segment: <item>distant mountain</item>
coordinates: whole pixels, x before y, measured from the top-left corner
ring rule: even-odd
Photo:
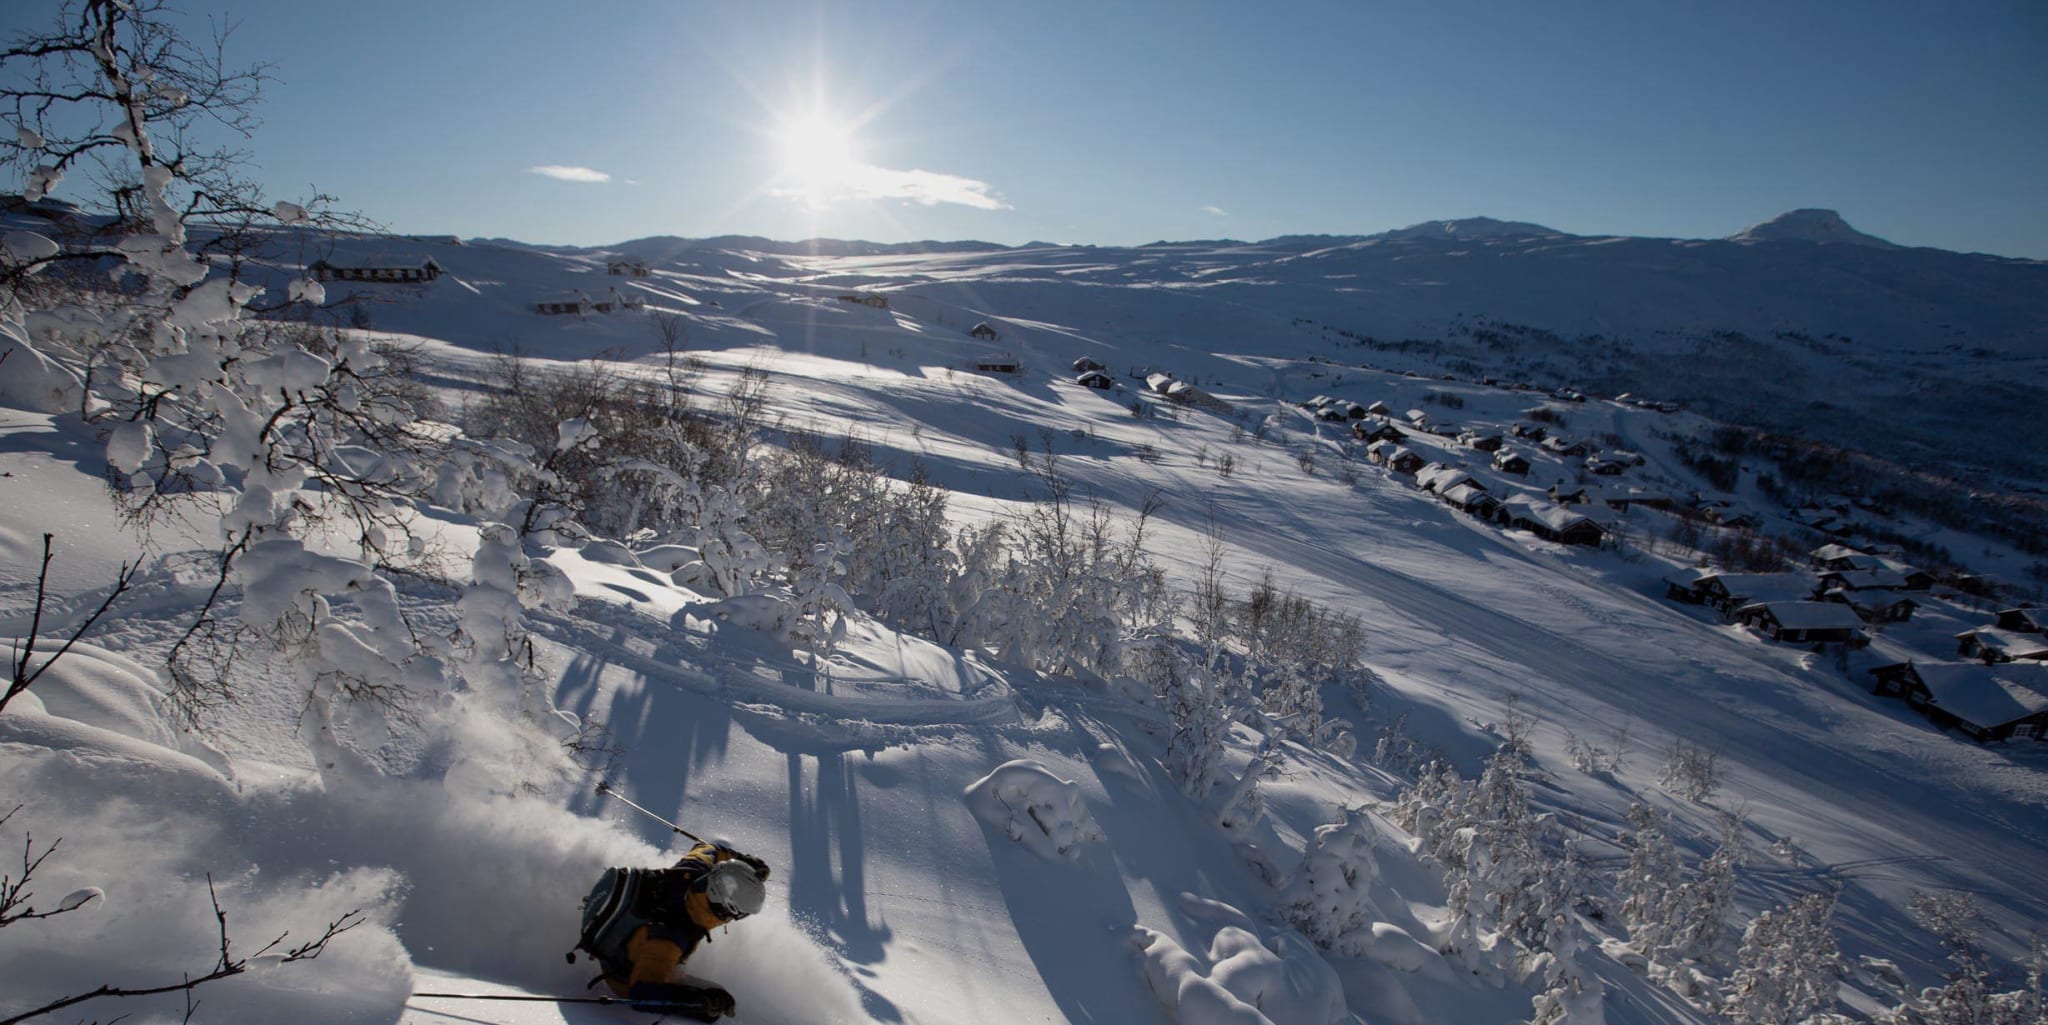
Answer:
[[[1489,217],[1473,217],[1464,219],[1424,222],[1371,237],[1386,238],[1459,240],[1477,240],[1558,236],[1565,234],[1554,229],[1532,223],[1497,220]]]
[[[607,247],[623,254],[637,256],[708,250],[739,251],[782,256],[824,256],[839,257],[893,255],[912,253],[971,253],[1000,251],[1010,248],[999,244],[972,240],[887,243],[819,238],[789,242],[754,236],[727,235],[698,239],[689,239],[672,236],[656,236],[632,240]]]
[[[1850,226],[1835,210],[1808,208],[1794,210],[1749,227],[1728,237],[1728,241],[1745,242],[1791,241],[1856,245],[1888,249],[1901,248],[1894,243],[1859,231]]]

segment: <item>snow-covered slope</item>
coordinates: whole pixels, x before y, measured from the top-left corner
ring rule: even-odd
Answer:
[[[1673,445],[1712,426],[1692,416],[1399,372],[1498,345],[1533,365],[1712,358],[1655,325],[1790,323],[1820,339],[1846,321],[1967,316],[1972,366],[2038,366],[2044,319],[2037,264],[1865,247],[1576,238],[1509,227],[1346,239],[790,255],[752,246],[649,240],[598,250],[347,238],[318,245],[336,263],[401,252],[431,256],[447,273],[425,285],[358,285],[373,330],[414,342],[451,407],[492,385],[494,351],[660,373],[660,315],[672,315],[706,396],[751,373],[781,428],[858,438],[898,478],[920,466],[964,524],[1016,516],[1044,497],[1042,477],[1020,471],[1016,441],[1055,453],[1067,481],[1126,522],[1156,495],[1147,548],[1177,583],[1200,578],[1212,536],[1227,585],[1241,595],[1265,573],[1297,595],[1358,616],[1369,635],[1360,685],[1325,687],[1326,712],[1354,744],[1274,738],[1261,815],[1190,801],[1168,766],[1173,723],[1145,688],[1081,676],[1046,676],[857,617],[829,659],[802,651],[673,573],[675,552],[568,546],[535,552],[575,587],[572,603],[533,615],[551,701],[562,714],[610,723],[617,751],[564,754],[473,693],[451,693],[350,765],[301,729],[305,692],[253,647],[237,670],[250,695],[195,736],[166,726],[157,670],[210,582],[177,557],[211,538],[158,534],[151,550],[100,505],[105,445],[70,413],[0,409],[0,634],[27,633],[42,532],[63,552],[55,629],[80,619],[117,562],[146,553],[143,587],[78,655],[0,716],[0,809],[24,805],[0,839],[68,837],[37,875],[39,893],[105,890],[86,911],[0,930],[0,1012],[103,983],[108,966],[171,982],[213,956],[207,872],[242,943],[368,911],[318,962],[262,968],[208,990],[199,1020],[591,1022],[621,1020],[619,1009],[436,997],[586,995],[589,965],[564,966],[579,899],[605,864],[655,865],[676,851],[667,829],[593,792],[600,777],[659,814],[773,863],[771,910],[717,935],[690,969],[733,990],[744,1022],[1410,1023],[1526,1021],[1538,985],[1442,952],[1457,943],[1452,893],[1389,807],[1431,751],[1470,777],[1510,735],[1532,752],[1531,801],[1581,831],[1588,870],[1608,880],[1628,863],[1631,803],[1666,811],[1689,863],[1706,854],[1724,811],[1744,816],[1733,923],[1804,892],[1838,892],[1837,932],[1852,961],[1843,1009],[1866,1016],[1897,996],[1859,957],[1887,958],[1918,984],[1938,976],[1941,952],[1907,913],[1915,890],[1974,893],[2002,958],[2045,916],[2037,884],[2048,864],[2048,757],[2039,743],[1968,744],[1868,689],[1866,668],[1890,660],[1942,657],[1987,612],[1949,591],[1839,663],[1666,600],[1662,578],[1694,553],[1664,554],[1653,512],[1601,514],[1634,534],[1622,550],[1568,548],[1464,515],[1365,459],[1348,422],[1321,421],[1292,404],[1321,392],[1482,431],[1505,429],[1542,407],[1556,431],[1643,457],[1621,485],[1679,493],[1702,486]],[[1598,883],[1585,964],[1615,1025],[1714,1020],[1684,979],[1634,971],[1612,882]],[[1806,351],[1805,373],[1889,374],[1914,350],[1910,325],[1848,343],[1756,338],[1727,376],[1757,381],[1756,361]],[[1429,459],[1464,464],[1497,494],[1535,496],[1580,477],[1584,463],[1517,439],[1533,470],[1514,478],[1448,436],[1413,429],[1406,443]],[[1720,788],[1702,802],[1679,799],[1659,777],[1681,741],[1718,756]],[[1364,916],[1347,943],[1312,943],[1300,908],[1336,901]],[[641,299],[639,308],[543,317],[531,303],[564,292]],[[1175,407],[1144,392],[1150,370],[1172,371],[1224,405]],[[1508,330],[1587,320],[1630,324],[1628,345]],[[452,590],[417,580],[405,594],[427,623],[450,623]],[[428,517],[439,544],[473,549],[475,523],[445,510]],[[1440,325],[1447,353],[1395,347],[1399,323]],[[1224,768],[1243,774],[1264,738],[1236,724]],[[1083,388],[1069,367],[1085,354],[1110,368],[1116,388]],[[1955,441],[1970,436],[1924,408],[1895,418]],[[1310,855],[1346,844],[1336,885]],[[1618,763],[1582,768],[1573,751],[1592,742]],[[646,277],[605,272],[618,255],[649,261]],[[973,372],[995,355],[1022,362],[1015,376]],[[182,1003],[142,1006],[144,1020],[177,1020]],[[1828,392],[1841,409],[1886,398]],[[1661,398],[1701,373],[1658,379]]]

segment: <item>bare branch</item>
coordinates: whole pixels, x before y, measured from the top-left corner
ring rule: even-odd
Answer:
[[[210,970],[200,975],[186,977],[180,982],[148,987],[124,987],[106,984],[89,991],[61,998],[0,1021],[0,1025],[12,1025],[101,997],[126,998],[182,992],[187,994],[187,1015],[196,1008],[189,995],[200,985],[247,972],[248,960],[235,958],[232,953],[226,913],[220,903],[209,873],[208,888],[218,928],[219,944],[218,959]],[[360,909],[353,909],[328,924],[318,937],[284,950],[278,964],[287,964],[317,958],[335,938],[367,920]],[[269,942],[253,956],[261,957],[281,947],[289,935],[288,931]]]
[[[43,673],[69,652],[72,648],[129,588],[140,564],[123,563],[118,572],[114,587],[100,604],[41,665],[31,668],[45,610],[48,572],[53,558],[52,534],[46,532],[43,536],[43,553],[37,581],[35,603],[28,635],[16,649],[9,686],[4,695],[0,695],[0,713],[17,696],[29,689]]]

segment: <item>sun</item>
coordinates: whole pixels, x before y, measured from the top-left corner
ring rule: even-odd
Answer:
[[[778,176],[813,205],[824,205],[849,185],[861,166],[850,130],[843,121],[823,112],[811,112],[784,120],[775,133],[778,149]]]

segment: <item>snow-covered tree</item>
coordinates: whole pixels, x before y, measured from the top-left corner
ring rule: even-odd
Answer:
[[[1722,1012],[1739,1025],[1797,1025],[1834,1004],[1842,970],[1841,955],[1831,929],[1837,894],[1830,891],[1805,894],[1789,903],[1762,912],[1746,927],[1736,959],[1738,965],[1729,980]]]
[[[28,187],[39,196],[78,163],[93,163],[113,188],[115,216],[104,233],[59,248],[43,265],[73,258],[117,261],[112,288],[81,278],[69,289],[17,287],[37,265],[10,262],[0,320],[5,343],[68,369],[77,380],[75,414],[102,428],[114,500],[144,529],[170,518],[210,525],[218,537],[211,593],[166,658],[174,705],[194,724],[213,706],[238,700],[228,667],[244,642],[260,638],[288,656],[307,692],[310,734],[324,766],[354,765],[334,738],[346,732],[358,749],[374,746],[393,715],[448,691],[456,675],[531,710],[531,656],[520,612],[558,591],[518,548],[525,540],[568,528],[564,506],[544,500],[556,460],[584,451],[588,432],[573,424],[549,423],[549,448],[473,442],[421,421],[419,385],[406,379],[405,366],[359,334],[251,316],[262,290],[234,275],[249,246],[223,236],[267,221],[269,237],[285,238],[319,223],[320,199],[264,204],[238,175],[240,153],[197,148],[199,121],[240,132],[248,126],[262,71],[233,72],[177,34],[162,4],[89,1],[62,11],[57,29],[2,52],[16,119],[6,159],[31,168]],[[460,626],[453,637],[426,628],[397,597],[393,573],[441,573],[412,523],[430,503],[456,507],[484,521],[484,538],[458,606]],[[299,282],[290,291],[293,302],[320,302],[318,283]]]
[[[1935,935],[1945,950],[1949,965],[1942,985],[1926,988],[1908,998],[1892,1017],[1893,1025],[2039,1025],[2044,1019],[2042,979],[2048,959],[2038,941],[2032,950],[2024,981],[2019,989],[2001,990],[2003,972],[1980,942],[1982,916],[1972,896],[1961,892],[1916,893],[1908,905],[1916,921]]]
[[[1247,835],[1265,811],[1265,801],[1259,785],[1264,781],[1279,776],[1284,762],[1284,752],[1274,731],[1267,733],[1236,780],[1231,782],[1216,805],[1216,821],[1226,834],[1241,838]]]
[[[1657,960],[1670,948],[1675,928],[1676,897],[1684,891],[1686,877],[1682,859],[1669,834],[1666,816],[1645,804],[1634,803],[1627,812],[1632,831],[1624,837],[1630,856],[1615,886],[1623,899],[1621,913],[1632,945],[1646,957]]]
[[[1700,864],[1697,871],[1676,898],[1676,918],[1671,922],[1670,953],[1676,960],[1711,961],[1720,953],[1724,919],[1733,902],[1736,870],[1744,858],[1743,823],[1739,816],[1723,814],[1716,846]]]
[[[1288,880],[1280,896],[1288,920],[1321,947],[1356,957],[1368,952],[1374,915],[1370,894],[1380,872],[1376,854],[1376,833],[1368,813],[1362,808],[1346,808],[1342,820],[1318,827],[1304,852],[1301,865]]]

